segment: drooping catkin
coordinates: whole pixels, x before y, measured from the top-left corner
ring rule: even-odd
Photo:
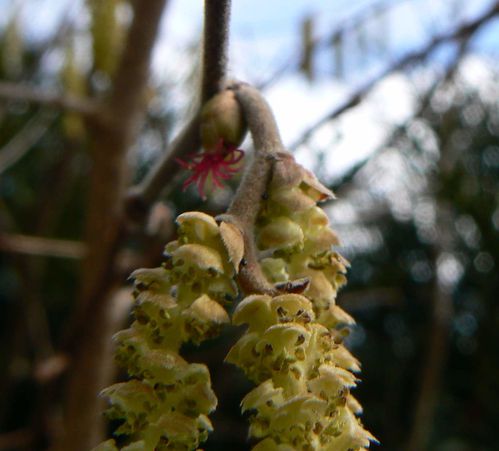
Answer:
[[[212,217],[200,212],[189,212],[177,217],[178,239],[166,245],[166,262],[159,268],[137,270],[131,276],[134,280],[134,321],[130,328],[116,334],[117,349],[116,356],[118,363],[127,370],[131,380],[109,386],[101,393],[110,399],[109,418],[123,421],[114,434],[131,436],[133,441],[122,450],[192,450],[205,440],[212,427],[207,415],[216,408],[217,400],[212,390],[209,371],[205,364],[189,363],[179,355],[180,345],[189,341],[197,344],[218,334],[221,327],[230,320],[223,305],[237,295],[237,287],[233,280],[239,251],[229,243],[237,242],[238,236],[224,224],[218,225]],[[113,439],[98,446],[96,450],[117,450]]]
[[[285,450],[316,450],[347,451],[367,448],[375,438],[364,429],[357,416],[363,409],[349,391],[358,383],[354,373],[360,371],[359,363],[343,345],[346,329],[342,326],[354,324],[354,320],[335,303],[337,291],[346,281],[345,275],[347,263],[333,248],[339,241],[330,227],[327,215],[316,205],[318,201],[332,198],[333,194],[316,180],[314,175],[297,164],[291,156],[282,156],[275,164],[271,183],[257,220],[256,229],[257,245],[263,256],[260,263],[268,280],[284,288],[289,281],[307,277],[309,284],[302,294],[288,293],[273,297],[266,295],[249,295],[237,307],[233,316],[234,325],[248,324],[247,331],[229,352],[226,360],[239,366],[257,386],[242,401],[242,411],[251,411],[249,436],[261,441],[252,449],[260,451]]]

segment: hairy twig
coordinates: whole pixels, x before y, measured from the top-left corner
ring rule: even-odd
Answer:
[[[201,102],[204,103],[222,89],[226,78],[228,45],[231,2],[230,0],[205,0],[204,32],[203,55],[203,68],[201,94]]]
[[[189,153],[194,153],[201,147],[201,142],[199,130],[200,122],[200,109],[203,104],[223,88],[225,82],[229,34],[230,0],[205,0],[205,14],[201,92],[201,105],[190,121],[174,140],[161,158],[139,184],[130,189],[127,200],[127,212],[129,217],[138,222],[145,218],[150,207],[168,183],[171,183],[173,179],[172,175],[178,170],[176,159],[184,156]]]
[[[50,91],[45,88],[40,88],[27,85],[2,81],[0,84],[0,99],[7,101],[23,101],[38,104],[44,106],[76,112],[86,116],[91,116],[95,114],[98,109],[98,102],[90,99],[82,98],[67,94]]]
[[[247,85],[242,84],[235,87],[236,98],[241,105],[252,137],[255,149],[254,160],[246,172],[227,213],[237,216],[243,222],[252,226],[258,212],[259,204],[267,186],[273,161],[278,158],[280,153],[284,153],[285,149],[280,136],[275,119],[268,104],[258,90]]]
[[[437,48],[444,43],[457,40],[461,40],[472,34],[491,19],[499,13],[499,2],[496,2],[489,10],[479,17],[463,24],[450,32],[436,36],[425,46],[419,50],[409,53],[391,65],[375,77],[356,90],[347,100],[319,120],[302,133],[300,138],[295,141],[289,148],[295,149],[309,140],[316,130],[331,121],[335,119],[350,109],[359,104],[362,100],[375,86],[379,81],[409,65],[417,62],[426,58]]]
[[[239,271],[239,282],[245,292],[252,293],[275,293],[275,289],[265,278],[258,263],[256,246],[253,231],[256,218],[271,176],[273,162],[286,153],[272,112],[268,104],[256,89],[244,84],[233,86],[237,99],[241,106],[253,140],[255,151],[253,160],[245,173],[227,213],[219,216],[220,220],[232,223],[241,231],[245,246],[244,262]]]

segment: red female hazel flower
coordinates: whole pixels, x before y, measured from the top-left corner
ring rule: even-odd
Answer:
[[[206,182],[210,176],[213,183],[216,187],[222,188],[224,180],[230,179],[239,169],[238,164],[244,156],[244,151],[229,143],[225,143],[221,138],[214,149],[210,151],[206,151],[196,154],[190,155],[191,162],[187,162],[177,158],[176,161],[184,168],[193,172],[184,182],[183,187],[184,192],[191,184],[196,184],[200,196],[204,199],[206,195],[204,191]]]
[[[206,183],[210,179],[216,187],[223,188],[223,181],[230,179],[239,169],[239,164],[245,153],[237,147],[242,141],[246,132],[246,124],[240,107],[232,90],[224,90],[206,103],[201,112],[201,125],[200,130],[202,145],[205,150],[201,153],[190,155],[188,160],[175,159],[182,167],[192,172],[182,185],[184,190],[191,185],[196,185],[200,195],[204,200]]]

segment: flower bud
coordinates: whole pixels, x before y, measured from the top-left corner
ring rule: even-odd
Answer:
[[[209,151],[213,149],[222,141],[226,144],[237,146],[241,143],[246,132],[246,125],[242,110],[238,102],[235,97],[234,91],[230,90],[225,90],[216,95],[205,104],[201,113],[201,138],[203,148]]]

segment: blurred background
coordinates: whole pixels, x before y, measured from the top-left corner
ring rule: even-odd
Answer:
[[[498,449],[499,390],[499,2],[487,0],[298,0],[234,1],[231,24],[230,75],[260,87],[273,108],[284,139],[296,158],[336,192],[338,199],[325,206],[342,242],[341,252],[351,263],[348,284],[339,295],[338,303],[358,320],[347,342],[362,363],[361,384],[354,394],[364,406],[363,423],[380,441],[383,450],[491,451]],[[132,299],[126,277],[135,267],[160,265],[163,244],[174,237],[173,218],[182,211],[197,209],[216,214],[226,209],[238,180],[201,201],[194,189],[180,190],[185,174],[175,167],[146,219],[139,225],[119,210],[120,221],[109,236],[106,222],[114,210],[91,222],[99,202],[106,197],[122,206],[127,187],[142,180],[192,113],[198,94],[203,2],[170,0],[161,17],[151,59],[151,76],[137,110],[141,125],[133,131],[124,119],[125,150],[119,154],[120,178],[113,187],[115,163],[103,170],[110,184],[97,194],[92,185],[96,169],[116,148],[94,118],[96,107],[114,91],[132,92],[136,85],[120,83],[132,69],[119,64],[132,42],[125,39],[134,22],[134,10],[127,0],[0,0],[0,204],[0,450],[79,449],[61,439],[71,429],[75,442],[91,428],[78,416],[87,400],[91,418],[101,421],[90,381],[94,374],[106,370],[104,380],[125,376],[113,368],[110,346],[94,346],[93,360],[84,360],[79,353],[96,333],[105,344],[114,331],[125,326]],[[220,407],[213,416],[216,429],[204,449],[249,450],[246,438],[247,424],[239,414],[239,400],[252,387],[238,371],[221,361],[240,331],[229,328],[221,337],[198,348],[185,347],[190,359],[209,364]],[[76,426],[69,430],[62,412],[76,415]],[[103,305],[108,306],[112,320],[104,322]],[[88,384],[87,395],[72,396]],[[113,111],[118,118],[128,116],[120,110]]]

